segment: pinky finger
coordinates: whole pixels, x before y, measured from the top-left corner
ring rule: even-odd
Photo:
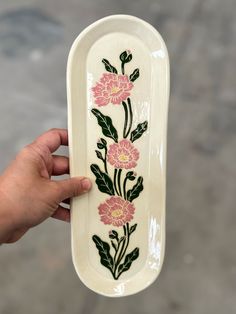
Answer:
[[[58,207],[51,217],[62,221],[69,222],[70,222],[70,210],[66,208],[62,207],[64,206],[59,205]]]

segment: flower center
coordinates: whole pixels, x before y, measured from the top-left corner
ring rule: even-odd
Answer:
[[[121,154],[120,154],[118,158],[120,160],[118,161],[125,162],[129,161],[129,156],[123,153]]]
[[[111,214],[113,218],[117,218],[121,216],[122,216],[123,212],[122,209],[118,208],[114,210],[113,210]]]
[[[115,94],[120,91],[119,87],[115,86],[114,85],[111,89],[111,94]]]

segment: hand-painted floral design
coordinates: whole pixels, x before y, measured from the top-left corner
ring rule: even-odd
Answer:
[[[94,98],[94,102],[98,107],[105,106],[109,104],[118,105],[122,104],[124,112],[124,123],[121,132],[123,137],[119,139],[119,134],[110,116],[105,116],[98,108],[93,108],[91,111],[95,116],[103,134],[107,139],[100,137],[97,143],[96,155],[103,165],[93,164],[89,167],[95,176],[95,181],[100,192],[107,194],[111,196],[98,206],[98,212],[101,221],[106,225],[112,225],[119,230],[109,230],[108,235],[110,243],[104,241],[97,235],[93,235],[92,239],[95,244],[99,254],[101,264],[109,270],[113,276],[114,280],[118,280],[122,273],[129,270],[132,264],[139,256],[139,248],[137,247],[128,253],[131,234],[137,229],[137,223],[130,225],[130,223],[134,218],[135,208],[133,201],[138,198],[143,189],[143,177],[138,175],[133,169],[137,166],[137,162],[140,156],[140,153],[133,143],[143,135],[149,126],[147,121],[141,122],[133,129],[133,114],[130,93],[134,86],[133,82],[139,77],[139,70],[137,67],[129,76],[125,72],[125,64],[132,60],[132,55],[130,50],[126,50],[120,54],[121,69],[121,73],[106,59],[101,59],[108,73],[103,73],[101,78],[92,89]],[[119,231],[123,227],[123,234]],[[131,181],[136,181],[133,185]]]
[[[118,227],[122,226],[129,222],[133,219],[133,216],[135,209],[134,205],[130,202],[126,200],[125,200],[119,196],[112,196],[103,203],[99,205],[98,209],[100,214],[101,220],[104,224],[109,224]]]
[[[120,75],[113,73],[104,73],[102,77],[95,87],[92,88],[93,94],[94,94],[95,102],[98,106],[104,106],[109,104],[110,103],[117,105],[121,104],[122,101],[126,100],[127,97],[130,96],[130,90],[132,89],[133,85],[133,84],[129,79],[127,75]]]
[[[139,152],[131,142],[132,141],[126,140],[128,139],[124,139],[117,143],[111,144],[108,150],[107,157],[108,162],[116,168],[120,168],[129,169],[136,167],[138,158],[139,158]]]

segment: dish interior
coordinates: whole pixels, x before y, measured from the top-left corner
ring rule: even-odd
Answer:
[[[157,276],[160,270],[164,254],[165,232],[165,180],[166,128],[168,97],[168,55],[164,44],[158,33],[147,24],[137,19],[125,19],[107,20],[90,28],[77,39],[72,48],[68,65],[69,136],[70,148],[71,176],[84,175],[90,177],[93,182],[93,188],[88,195],[73,199],[72,206],[72,242],[73,262],[78,273],[83,282],[92,289],[102,294],[110,296],[119,296],[134,293],[148,286]],[[101,189],[101,180],[94,181],[104,173],[111,182],[110,186]],[[110,117],[109,127],[114,127],[116,133],[104,130],[105,126],[101,124],[101,118]],[[137,192],[133,186],[141,182]],[[132,59],[123,63],[125,57]],[[122,151],[121,145],[125,145],[126,149]],[[133,110],[130,114],[128,103]],[[96,176],[96,168],[101,172]],[[99,245],[104,245],[103,252]],[[118,266],[110,265],[111,261]],[[141,135],[136,133],[141,129]],[[131,174],[132,178],[125,178]],[[135,197],[131,196],[133,190]],[[130,257],[132,262],[127,262]],[[126,205],[126,215],[124,210]],[[129,231],[130,235],[127,243]]]

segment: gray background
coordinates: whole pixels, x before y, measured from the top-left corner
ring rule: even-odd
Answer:
[[[150,288],[135,296],[119,299],[110,299],[96,295],[83,286],[77,277],[71,261],[69,225],[51,219],[31,231],[18,243],[0,247],[0,314],[43,313],[86,313],[141,313],[184,313],[198,314],[235,313],[236,303],[236,254],[235,250],[236,230],[235,189],[236,101],[236,35],[236,0],[165,0],[161,1],[93,0],[0,0],[0,153],[0,170],[4,168],[22,146],[33,140],[35,136],[52,127],[66,127],[66,104],[65,75],[68,51],[74,39],[82,29],[97,19],[110,14],[124,13],[138,16],[153,24],[162,34],[169,50],[171,65],[171,93],[168,138],[167,227],[167,242],[165,262],[160,277]]]

